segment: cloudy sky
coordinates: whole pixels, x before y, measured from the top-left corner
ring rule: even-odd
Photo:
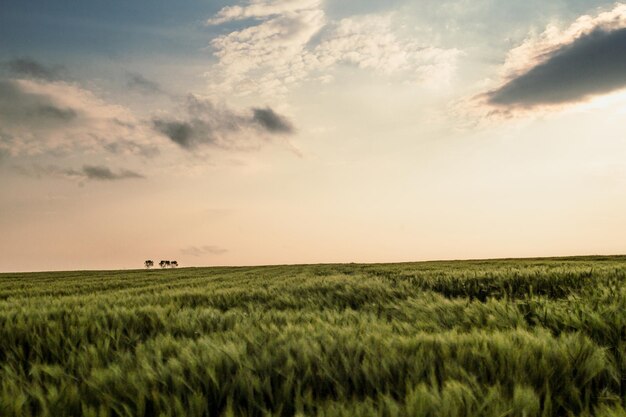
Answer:
[[[182,266],[338,262],[382,262],[445,259],[626,253],[626,4],[595,0],[518,1],[508,0],[250,0],[246,1],[4,0],[0,12],[0,271],[139,268],[145,259],[176,259]]]

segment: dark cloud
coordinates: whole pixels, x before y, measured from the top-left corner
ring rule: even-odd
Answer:
[[[28,177],[40,179],[44,177],[58,177],[69,178],[78,176],[78,171],[61,167],[54,165],[48,165],[44,166],[35,164],[29,166],[19,165],[13,165],[11,170],[21,175]]]
[[[187,255],[198,257],[205,255],[220,255],[228,252],[228,250],[217,246],[209,245],[206,245],[198,247],[196,246],[191,246],[187,248],[181,249],[181,253]]]
[[[0,80],[0,121],[4,126],[15,125],[27,125],[33,127],[44,127],[48,126],[52,123],[66,123],[71,121],[77,117],[77,112],[72,108],[58,106],[49,96],[30,93],[23,90],[17,81],[9,80]]]
[[[246,148],[259,137],[267,136],[267,134],[278,134],[293,133],[294,129],[291,123],[283,116],[276,113],[270,108],[253,108],[249,114],[236,112],[224,106],[218,106],[208,100],[203,100],[191,95],[187,98],[186,109],[186,118],[182,119],[153,118],[153,129],[164,135],[184,149],[192,149],[202,145],[211,145],[227,149],[240,148]]]
[[[14,145],[15,138],[7,133],[2,131],[2,126],[0,126],[0,165],[10,158],[11,154],[10,150]]]
[[[172,141],[183,148],[189,150],[201,145],[214,145],[225,144],[228,134],[240,129],[240,124],[244,121],[237,115],[225,107],[218,107],[208,100],[202,100],[190,94],[187,98],[185,111],[187,115],[185,120],[176,120],[157,118],[153,119],[153,128],[167,137]]]
[[[180,146],[186,149],[192,148],[195,144],[193,137],[197,135],[191,123],[187,122],[170,121],[159,119],[153,119],[153,125],[155,130],[163,134]]]
[[[598,28],[579,37],[547,55],[541,62],[522,74],[511,79],[499,88],[486,94],[487,102],[493,106],[530,108],[539,105],[552,105],[580,101],[592,96],[612,92],[626,87],[626,28],[611,30]]]
[[[159,84],[153,81],[148,79],[141,74],[132,72],[128,72],[126,75],[127,80],[126,85],[129,89],[132,89],[145,94],[158,94],[163,93],[163,91]]]
[[[136,128],[136,124],[132,122],[126,121],[121,120],[117,118],[113,118],[112,121],[114,123],[119,126],[133,130]]]
[[[73,109],[69,108],[62,108],[51,105],[42,105],[37,108],[37,115],[50,118],[68,121],[76,117],[76,113]]]
[[[5,145],[10,144],[13,142],[14,138],[13,136],[1,130],[2,125],[1,127],[0,125],[0,145]]]
[[[277,114],[270,108],[266,107],[267,108],[253,108],[253,121],[259,124],[264,129],[272,133],[293,133],[294,129],[291,123],[283,117]]]
[[[130,170],[122,170],[118,172],[114,172],[109,168],[105,166],[100,166],[84,165],[81,172],[87,179],[95,180],[110,181],[128,179],[137,179],[146,178],[140,174]]]
[[[146,178],[142,175],[130,170],[123,169],[117,172],[112,171],[109,167],[98,165],[85,165],[80,169],[76,169],[60,167],[56,165],[48,165],[44,166],[35,164],[30,166],[14,165],[13,170],[19,174],[29,177],[35,178],[52,177],[82,180],[88,179],[98,181],[112,181],[128,179],[141,179]]]
[[[30,58],[17,58],[5,63],[5,65],[12,74],[19,77],[22,77],[38,79],[50,81],[60,78],[61,68],[59,67],[50,67],[40,63]]]
[[[135,142],[131,140],[118,140],[118,141],[107,143],[103,145],[106,150],[113,154],[119,155],[122,154],[133,154],[142,156],[148,158],[152,158],[158,156],[160,153],[159,148],[153,145],[147,145],[140,143]]]

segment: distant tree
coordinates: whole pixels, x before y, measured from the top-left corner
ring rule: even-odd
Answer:
[[[178,267],[178,265],[177,261],[171,261],[170,264],[171,267]]]
[[[146,260],[144,263],[147,269],[151,268],[154,264],[155,263],[151,260]]]

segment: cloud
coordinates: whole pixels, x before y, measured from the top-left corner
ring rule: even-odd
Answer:
[[[307,78],[311,71],[319,66],[316,57],[307,46],[312,39],[326,24],[325,14],[319,7],[319,2],[303,2],[297,7],[292,7],[287,10],[275,10],[279,14],[258,15],[260,23],[218,37],[211,42],[215,55],[219,60],[218,65],[209,72],[209,78],[216,80],[211,87],[223,95],[235,93],[244,95],[257,92],[270,96],[282,95],[287,93],[289,87]],[[255,2],[255,7],[269,6],[275,3],[265,2]],[[293,6],[295,2],[287,2]]]
[[[248,18],[261,18],[279,15],[286,13],[295,12],[302,10],[318,8],[321,4],[321,0],[283,0],[279,1],[257,1],[245,7],[239,6],[227,6],[220,10],[215,17],[208,20],[206,24],[213,25],[217,25],[231,21],[240,20]]]
[[[261,127],[269,132],[276,133],[293,133],[294,129],[292,124],[288,120],[274,112],[271,108],[268,107],[264,108],[252,108],[253,116],[252,120],[260,125]]]
[[[349,18],[336,22],[328,22],[320,1],[285,1],[281,2],[257,0],[245,7],[233,6],[222,9],[209,23],[215,24],[252,17],[256,22],[242,29],[233,31],[218,37],[210,42],[219,63],[206,74],[213,81],[211,88],[218,93],[246,95],[256,93],[271,97],[283,96],[293,87],[310,80],[330,80],[330,74],[339,64],[350,65],[388,75],[401,75],[419,83],[431,83],[447,82],[454,72],[459,51],[455,49],[443,49],[422,45],[401,35],[390,15],[368,15]]]
[[[217,246],[209,245],[206,245],[198,247],[196,246],[191,246],[185,249],[181,249],[181,253],[186,255],[198,257],[206,255],[220,255],[228,252],[228,250]]]
[[[51,81],[60,78],[61,67],[50,67],[42,64],[30,58],[17,58],[5,63],[5,65],[13,75],[22,78],[31,78]]]
[[[141,93],[146,94],[158,94],[163,93],[161,86],[157,83],[144,77],[144,76],[138,73],[132,72],[128,72],[126,75],[126,86],[130,89],[135,90]]]
[[[563,31],[551,26],[537,38],[531,38],[510,52],[503,70],[504,82],[498,87],[484,94],[483,97],[488,105],[506,110],[527,109],[539,106],[549,106],[562,105],[583,101],[591,97],[626,88],[626,9],[626,5],[618,5],[611,11],[601,14],[596,17],[582,16],[573,24]]]
[[[131,179],[142,179],[146,177],[134,171],[126,169],[122,169],[116,172],[105,166],[101,165],[85,165],[80,169],[66,168],[51,164],[44,166],[35,164],[28,167],[20,165],[13,166],[13,169],[18,173],[25,176],[35,178],[52,177],[79,180],[112,181]]]
[[[10,80],[0,80],[0,121],[2,121],[4,126],[17,126],[26,125],[31,126],[35,125],[40,127],[49,128],[53,124],[64,124],[71,121],[77,117],[77,112],[70,106],[59,103],[52,98],[44,94],[39,94],[24,88],[25,82]]]
[[[37,116],[47,118],[51,118],[66,121],[68,121],[76,117],[76,111],[70,108],[61,108],[51,105],[42,105],[37,108]]]
[[[154,119],[153,121],[155,130],[163,134],[175,143],[184,148],[189,149],[195,145],[194,135],[196,138],[199,134],[203,136],[202,141],[210,143],[214,141],[209,128],[202,121],[187,122],[171,121],[159,119]]]
[[[295,132],[293,125],[287,118],[268,107],[256,107],[241,111],[190,94],[181,109],[172,111],[166,110],[146,120],[138,118],[131,110],[123,106],[105,101],[92,91],[75,83],[57,80],[52,81],[40,79],[0,79],[0,151],[13,156],[28,157],[44,156],[59,158],[80,155],[108,153],[118,156],[134,156],[152,158],[160,154],[159,141],[161,135],[172,143],[186,150],[197,149],[204,146],[228,150],[246,150],[257,149],[275,136],[281,136],[293,152],[298,152],[285,137]],[[135,74],[131,79],[136,85],[154,90],[160,88]],[[96,179],[97,171],[81,171],[81,175]],[[112,176],[103,173],[102,179],[116,177],[116,173]],[[127,171],[122,177],[133,177]]]
[[[139,155],[143,157],[150,158],[156,157],[161,153],[157,146],[149,144],[139,143],[135,141],[125,139],[121,139],[116,141],[103,144],[104,149],[115,155]]]
[[[422,45],[414,40],[401,37],[394,29],[392,15],[386,15],[368,15],[343,19],[335,25],[333,30],[315,49],[315,54],[324,67],[328,67],[338,64],[351,64],[363,69],[370,69],[386,75],[401,74],[415,82],[424,83],[448,83],[456,68],[456,61],[461,52],[456,49],[445,49]]]
[[[113,153],[133,153],[144,156],[154,151],[153,135],[149,126],[142,122],[127,108],[104,101],[91,91],[76,84],[63,81],[51,81],[39,79],[0,79],[0,134],[11,139],[0,141],[0,147],[14,155],[37,155],[44,154],[67,155],[79,152],[98,152],[104,148]]]
[[[159,117],[153,119],[153,128],[184,149],[191,150],[203,145],[208,146],[213,146],[225,149],[245,149],[258,144],[258,139],[264,139],[270,135],[294,133],[294,129],[290,121],[283,116],[276,113],[270,108],[252,108],[249,113],[235,111],[223,105],[216,105],[212,101],[199,98],[193,95],[188,95],[183,118],[178,119]]]
[[[111,181],[129,179],[136,179],[145,178],[144,176],[133,171],[124,169],[118,172],[114,172],[108,167],[99,165],[95,166],[89,165],[85,165],[80,172],[83,175],[88,179],[94,180],[105,181]]]

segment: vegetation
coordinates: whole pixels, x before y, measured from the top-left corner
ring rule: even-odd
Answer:
[[[415,263],[375,265],[325,265],[12,274],[0,274],[0,416],[350,416],[625,416],[626,392],[626,257],[575,258]]]

